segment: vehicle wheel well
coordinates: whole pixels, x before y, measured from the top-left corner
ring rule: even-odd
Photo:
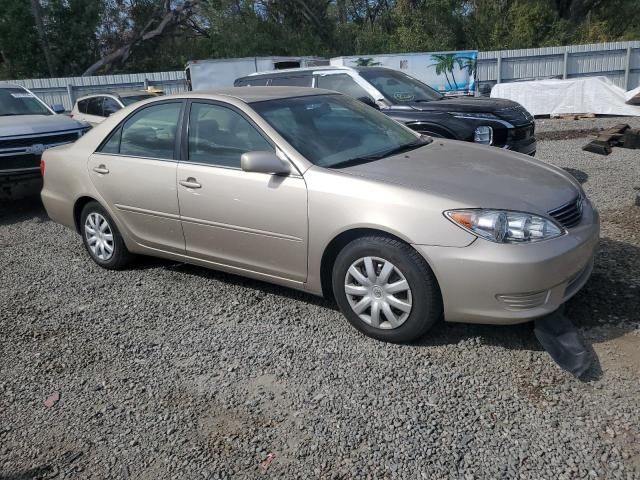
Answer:
[[[326,247],[321,260],[321,286],[324,298],[333,299],[332,276],[332,272],[335,261],[340,251],[350,242],[358,238],[372,235],[385,237],[394,239],[400,242],[407,243],[402,239],[394,235],[382,230],[363,228],[358,228],[343,232],[336,236]]]
[[[77,232],[80,232],[80,216],[83,209],[86,204],[92,201],[95,201],[95,199],[87,196],[83,196],[76,200],[73,211],[73,217],[75,226]]]

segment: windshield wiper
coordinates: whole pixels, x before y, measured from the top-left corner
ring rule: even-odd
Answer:
[[[377,160],[394,155],[419,148],[434,141],[425,137],[421,137],[415,141],[386,151],[378,154],[368,156],[356,157],[342,161],[330,166],[330,168],[342,168],[361,164]]]

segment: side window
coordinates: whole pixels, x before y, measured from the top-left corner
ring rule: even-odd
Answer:
[[[78,111],[81,113],[87,113],[87,108],[88,100],[81,100],[79,101],[78,102]]]
[[[103,97],[92,97],[87,100],[87,109],[86,113],[90,115],[99,116],[103,117],[102,102]]]
[[[220,166],[240,168],[240,158],[242,154],[251,151],[275,150],[272,146],[246,119],[232,109],[220,106],[208,104],[193,103],[191,109],[189,117],[188,152],[188,161]]]
[[[117,101],[110,97],[104,97],[103,110],[103,114],[106,118],[107,117],[116,112],[120,110],[121,108]]]
[[[331,75],[319,76],[317,80],[317,87],[320,88],[337,91],[338,92],[350,96],[354,98],[369,97],[369,94],[361,87],[347,74],[333,74]]]
[[[312,87],[312,75],[306,76],[295,76],[279,77],[275,77],[271,79],[271,86],[291,86]]]
[[[107,141],[107,142],[103,144],[101,149],[99,151],[103,153],[118,154],[120,149],[120,143],[122,131],[122,127],[119,127],[111,136]]]
[[[182,103],[168,103],[143,108],[137,112],[125,122],[122,128],[119,153],[125,155],[162,159],[174,159],[174,153],[177,129]],[[110,140],[104,147],[112,141]]]
[[[258,78],[249,77],[237,80],[234,84],[234,86],[238,87],[243,86],[266,86],[267,84],[268,78]]]

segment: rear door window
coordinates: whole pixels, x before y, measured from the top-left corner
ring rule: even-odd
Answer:
[[[97,97],[92,97],[87,100],[87,105],[86,114],[91,115],[103,117],[103,110],[102,105],[103,101],[103,97],[99,96]]]
[[[175,158],[176,134],[181,110],[182,102],[173,102],[142,108],[128,118],[124,124],[116,129],[109,139],[103,145],[99,152],[139,157],[171,160]]]
[[[321,88],[335,91],[353,97],[353,98],[370,97],[368,93],[354,81],[352,77],[346,74],[332,74],[322,76],[322,75],[317,78],[317,88]]]
[[[104,97],[103,108],[103,116],[107,117],[116,112],[120,110],[121,108],[120,104],[114,99],[110,97]]]
[[[271,86],[291,86],[312,87],[312,75],[306,76],[293,76],[279,77],[275,77],[271,79]]]
[[[78,102],[78,111],[81,113],[87,113],[87,110],[88,100],[81,100],[79,101]]]

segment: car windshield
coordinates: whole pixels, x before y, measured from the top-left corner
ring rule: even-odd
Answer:
[[[29,115],[52,115],[51,111],[31,93],[21,88],[0,88],[0,116]]]
[[[324,167],[337,168],[376,160],[397,153],[422,146],[430,142],[429,138],[417,135],[383,114],[359,101],[343,95],[315,95],[257,102],[251,105],[272,127],[313,164]]]
[[[359,72],[361,76],[369,82],[389,100],[393,103],[404,103],[440,100],[446,98],[434,89],[423,83],[403,73],[392,70],[374,69],[369,70],[364,69]]]
[[[156,97],[156,95],[150,94],[140,94],[138,95],[134,95],[122,97],[120,99],[122,103],[125,107],[137,102],[140,101]]]

